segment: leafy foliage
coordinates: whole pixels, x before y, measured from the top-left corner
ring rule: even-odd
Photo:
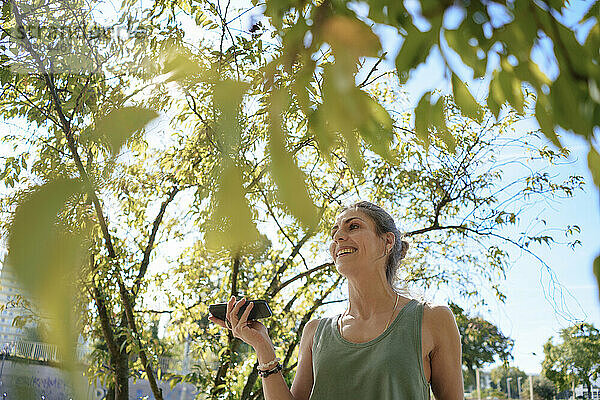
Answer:
[[[511,352],[514,344],[514,341],[508,337],[504,336],[496,326],[480,317],[470,317],[457,305],[451,302],[450,307],[456,319],[461,338],[463,364],[467,369],[472,378],[474,378],[475,371],[487,364],[493,363],[497,359],[502,360],[506,366],[510,357],[512,358]]]
[[[589,396],[591,396],[591,381],[597,378],[600,374],[600,331],[589,323],[583,323],[561,330],[560,335],[561,342],[554,344],[551,337],[544,346],[545,359],[542,364],[543,374],[555,384],[560,391],[570,388],[572,382],[585,384]]]
[[[510,392],[511,394],[510,398],[519,398],[518,384],[518,380],[520,377],[523,382],[527,379],[527,374],[516,367],[510,367],[505,365],[494,368],[491,372],[492,387],[497,388],[508,395],[508,385],[510,385]]]
[[[532,378],[533,382],[533,388],[534,400],[550,400],[554,399],[557,394],[557,391],[555,385],[549,379],[542,375],[538,376],[535,376]],[[530,395],[529,385],[530,381],[528,378],[522,386],[521,398],[526,398]]]

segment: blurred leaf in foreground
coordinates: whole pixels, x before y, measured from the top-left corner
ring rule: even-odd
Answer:
[[[123,107],[110,112],[96,121],[96,126],[93,135],[106,143],[111,154],[116,155],[121,148],[132,135],[146,126],[149,122],[158,117],[157,112],[141,107]]]
[[[239,252],[243,247],[256,243],[259,239],[259,234],[253,222],[253,216],[248,201],[245,197],[242,182],[241,172],[230,159],[225,159],[223,163],[223,169],[219,177],[219,187],[215,197],[216,204],[212,214],[206,236],[207,247],[214,249],[226,248],[235,253]]]
[[[443,134],[446,129],[443,102],[443,98],[439,97],[435,103],[431,104],[431,93],[428,93],[421,98],[415,111],[415,128],[417,138],[421,141],[425,148],[428,148],[430,144],[429,130],[433,128],[437,129],[436,133],[443,138],[447,136]],[[454,146],[449,144],[449,147],[453,148]],[[447,141],[447,144],[452,142]]]
[[[482,114],[480,111],[480,107],[474,98],[469,91],[465,84],[457,75],[453,73],[452,76],[452,85],[454,97],[454,100],[465,116],[478,122],[481,122],[481,118]]]
[[[81,191],[81,186],[78,180],[58,178],[37,188],[18,205],[9,231],[8,246],[9,251],[7,259],[19,280],[39,306],[42,313],[48,316],[50,321],[49,340],[58,346],[66,368],[74,379],[76,375],[75,367],[76,325],[73,298],[75,278],[82,263],[82,235],[66,229],[64,223],[58,218],[68,201]],[[71,379],[74,384],[80,380]]]
[[[282,117],[283,111],[290,98],[283,92],[277,91],[271,95],[270,114],[270,134],[269,149],[271,157],[271,174],[279,190],[277,192],[279,198],[282,202],[289,210],[307,229],[311,230],[315,229],[318,223],[318,212],[308,192],[306,185],[306,176],[294,162],[292,154],[286,150],[284,133],[282,129],[284,123]]]
[[[249,87],[247,83],[234,80],[225,80],[217,82],[214,86],[213,99],[214,105],[220,112],[217,121],[219,141],[223,147],[223,151],[228,155],[237,153],[241,140],[241,128],[239,122],[239,115],[240,109],[245,93]]]
[[[597,187],[600,187],[600,155],[593,146],[588,153],[588,165],[593,178],[593,180]]]
[[[598,255],[595,259],[593,265],[593,271],[596,277],[598,287],[600,288],[600,255]],[[599,292],[599,300],[600,298],[600,290]]]

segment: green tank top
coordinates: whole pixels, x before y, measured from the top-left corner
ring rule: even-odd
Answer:
[[[339,316],[321,319],[315,332],[312,350],[312,363],[314,380],[310,400],[429,400],[429,385],[425,378],[422,363],[421,324],[424,305],[412,298],[402,309],[387,329],[379,337],[364,343],[354,343],[346,340],[340,335],[337,325]]]

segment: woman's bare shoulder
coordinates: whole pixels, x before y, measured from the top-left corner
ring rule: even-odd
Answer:
[[[308,323],[307,322],[303,330],[303,334],[315,335],[314,334],[315,332],[318,326],[318,325],[322,318],[311,319]]]
[[[303,329],[302,336],[302,340],[301,340],[308,348],[312,347],[313,338],[319,323],[321,320],[321,318],[316,318],[318,319],[313,319],[306,323],[306,324]]]
[[[446,332],[449,330],[454,330],[456,326],[455,317],[451,310],[448,306],[428,303],[425,303],[423,313],[423,325],[434,334]]]

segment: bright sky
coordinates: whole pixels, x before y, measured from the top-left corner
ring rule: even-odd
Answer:
[[[516,257],[502,288],[507,297],[506,303],[500,303],[490,295],[487,299],[490,308],[475,311],[500,327],[503,333],[515,339],[514,358],[513,364],[528,373],[540,373],[543,356],[542,346],[547,339],[576,320],[589,322],[600,328],[600,304],[591,268],[593,259],[600,251],[600,208],[598,191],[590,184],[592,180],[587,168],[586,155],[586,145],[571,135],[563,134],[564,144],[572,150],[571,163],[551,171],[564,176],[574,174],[583,175],[587,183],[585,192],[577,192],[574,198],[557,203],[545,211],[550,223],[556,226],[577,225],[582,228],[580,238],[583,245],[572,250],[564,246],[554,246],[550,249],[539,247],[534,249],[552,268],[554,279],[563,289],[564,300],[556,293],[548,293],[550,276],[535,259],[529,256]],[[443,76],[439,57],[431,57],[427,66],[413,74],[405,89],[414,100],[423,92],[430,87],[449,88]],[[382,37],[392,60],[402,41],[389,29],[375,29]],[[573,20],[586,10],[590,0],[574,3]],[[238,27],[247,30],[252,12],[240,19]],[[425,293],[429,297],[443,302],[447,300],[446,293]],[[471,82],[471,87],[478,100],[483,100],[484,94],[478,92],[479,83]],[[568,318],[561,317],[561,310],[567,310]],[[0,121],[0,126],[3,130],[9,128]],[[467,310],[471,310],[468,304],[463,304]]]

